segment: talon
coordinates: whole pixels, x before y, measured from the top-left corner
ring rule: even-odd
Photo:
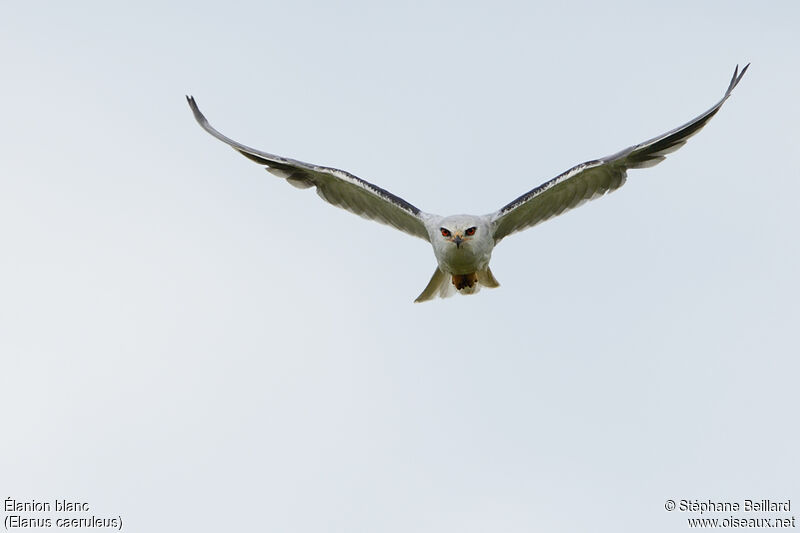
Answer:
[[[459,291],[467,287],[471,288],[476,284],[478,280],[477,273],[473,272],[474,273],[453,275],[452,278],[452,283]]]

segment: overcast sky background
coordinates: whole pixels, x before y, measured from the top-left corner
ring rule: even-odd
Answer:
[[[475,3],[165,2],[96,2],[10,2],[0,20],[0,182],[0,406],[0,488],[3,498],[88,501],[96,517],[121,515],[129,531],[434,532],[682,531],[691,514],[664,511],[665,500],[800,499],[798,348],[800,141],[800,3],[700,2]],[[183,95],[192,94],[216,128],[245,144],[302,160],[344,168],[435,214],[488,213],[575,164],[612,153],[677,126],[708,108],[724,93],[736,63],[753,65],[721,111],[700,134],[656,168],[632,172],[624,189],[507,240],[494,251],[492,268],[502,288],[413,305],[436,266],[429,244],[329,206],[312,193],[290,187],[204,133],[193,120]]]

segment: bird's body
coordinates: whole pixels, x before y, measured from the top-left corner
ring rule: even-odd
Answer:
[[[451,288],[463,294],[475,294],[482,286],[493,287],[500,286],[490,273],[489,263],[495,242],[491,235],[491,226],[486,216],[462,215],[456,215],[429,221],[430,239],[437,262],[437,270],[418,301],[424,301],[426,292],[432,291],[442,297],[448,296],[454,292]]]
[[[666,155],[680,148],[688,138],[696,133],[715,115],[747,70],[749,64],[739,73],[738,66],[723,98],[707,111],[680,127],[607,157],[580,164],[524,194],[500,209],[487,215],[456,215],[444,217],[426,212],[385,190],[342,170],[314,165],[252,149],[224,136],[212,127],[199,110],[193,98],[187,97],[196,119],[205,130],[249,158],[266,166],[267,170],[299,188],[316,187],[318,193],[325,201],[360,215],[387,224],[431,243],[438,265],[427,286],[415,301],[419,302],[455,294],[474,294],[482,287],[493,288],[499,286],[489,267],[492,251],[504,237],[558,215],[585,202],[617,189],[624,184],[628,169],[646,168],[661,162]]]
[[[441,236],[442,228],[451,234],[442,238],[435,234],[438,230],[434,229],[432,239],[433,250],[440,268],[452,274],[469,274],[488,267],[494,243],[490,236],[490,227],[484,217],[465,215],[457,215],[444,218],[432,227],[439,227],[438,232]]]

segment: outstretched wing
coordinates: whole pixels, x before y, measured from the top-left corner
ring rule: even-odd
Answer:
[[[277,176],[285,179],[294,186],[300,188],[316,187],[318,195],[326,201],[363,217],[387,224],[407,233],[429,241],[429,235],[426,229],[425,222],[429,215],[408,202],[379,187],[342,170],[310,164],[296,160],[271,154],[245,146],[223,135],[211,126],[199,109],[193,97],[187,95],[187,100],[198,123],[210,134],[233,148],[249,159],[266,166],[268,171]]]
[[[719,110],[746,72],[749,64],[739,72],[737,66],[730,83],[723,97],[712,107],[694,119],[679,127],[647,141],[630,147],[610,156],[580,164],[521,196],[489,216],[494,225],[494,237],[496,242],[513,233],[532,226],[616,189],[625,184],[627,169],[647,168],[659,163],[669,154],[684,145],[688,138],[697,133]]]

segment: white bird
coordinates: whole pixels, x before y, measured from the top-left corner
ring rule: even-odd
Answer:
[[[737,66],[724,96],[708,110],[680,127],[609,156],[580,164],[524,194],[496,211],[485,215],[455,215],[445,217],[423,211],[398,196],[342,170],[311,164],[250,148],[223,135],[211,126],[190,95],[187,99],[197,121],[206,131],[252,160],[266,166],[266,170],[299,188],[315,187],[319,196],[330,203],[364,217],[386,224],[431,243],[438,265],[428,284],[414,302],[421,302],[454,294],[474,294],[482,287],[494,288],[500,286],[488,266],[493,249],[505,237],[549,219],[622,186],[626,180],[627,170],[651,167],[662,161],[666,155],[678,149],[716,114],[746,72],[749,64],[739,72]]]

